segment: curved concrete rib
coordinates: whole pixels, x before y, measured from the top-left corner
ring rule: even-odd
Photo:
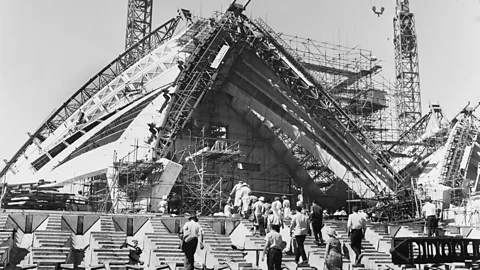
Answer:
[[[275,89],[269,80],[276,84],[279,79],[277,74],[272,71],[269,67],[259,60],[247,53],[242,56],[242,61],[238,61],[235,65],[231,73],[229,82],[240,88],[246,93],[267,106],[270,109],[289,121],[300,127],[304,127],[307,135],[311,137],[338,160],[347,167],[355,167],[361,178],[371,183],[378,192],[388,186],[391,190],[394,186],[391,177],[387,174],[383,168],[378,168],[378,164],[372,158],[358,143],[352,142],[352,135],[347,132],[347,134],[342,133],[327,119],[320,123],[310,117],[300,105],[290,98],[288,98],[288,93],[281,89],[289,89],[279,81],[280,86]]]
[[[368,189],[366,185],[354,177],[350,171],[360,174],[361,172],[356,169],[351,167],[349,168],[346,167],[311,139],[306,136],[298,136],[293,126],[277,114],[255,99],[245,93],[233,84],[229,83],[224,90],[231,94],[235,99],[233,106],[236,111],[243,111],[243,115],[253,110],[264,117],[276,127],[281,129],[286,135],[293,139],[304,148],[325,166],[331,170],[359,195],[363,195],[367,197],[373,197],[375,194]],[[290,154],[295,161],[301,168],[301,164]],[[314,184],[313,179],[308,175],[309,180]],[[315,183],[316,190],[319,187]]]
[[[241,101],[234,98],[232,102],[232,108],[241,118],[244,121],[249,125],[253,127],[259,137],[269,141],[267,144],[281,161],[287,166],[290,176],[294,179],[295,183],[301,187],[303,187],[307,195],[312,198],[318,198],[324,195],[324,194],[319,188],[308,173],[296,159],[289,150],[273,132],[263,124],[265,123],[257,117],[248,117],[252,112],[248,105]]]
[[[352,134],[347,128],[342,125],[340,121],[334,117],[330,119],[325,119],[320,123],[316,120],[311,118],[309,114],[307,114],[302,105],[296,102],[292,103],[292,98],[287,98],[278,94],[290,96],[289,87],[278,78],[278,74],[275,73],[252,52],[245,51],[242,56],[242,61],[236,64],[240,73],[245,74],[246,79],[250,81],[255,81],[255,85],[264,86],[257,88],[273,100],[280,99],[284,99],[288,103],[279,103],[282,104],[290,104],[289,108],[289,112],[297,115],[306,122],[309,126],[314,127],[316,132],[321,132],[323,128],[325,135],[335,139],[336,144],[342,143],[348,146],[349,150],[353,156],[352,158],[363,164],[365,170],[381,183],[393,191],[396,186],[393,176],[382,167],[367,151]],[[273,83],[278,84],[277,91],[271,91],[274,87],[268,83],[269,80],[278,80]],[[272,93],[269,96],[268,92]]]

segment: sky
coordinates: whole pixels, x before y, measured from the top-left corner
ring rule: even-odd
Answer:
[[[27,132],[34,132],[53,110],[57,108],[101,69],[123,52],[125,40],[127,0],[0,0],[0,124],[2,128],[0,134],[0,160],[10,159],[28,138]],[[480,103],[480,2],[476,0],[410,0],[410,6],[415,15],[419,49],[420,82],[423,112],[427,111],[429,102],[440,104],[449,120],[469,102]],[[372,51],[377,58],[382,60],[383,76],[394,82],[393,20],[395,0],[252,0],[246,11],[248,16],[264,19],[277,32],[353,47],[358,46]],[[154,0],[153,28],[175,16],[178,8],[190,9],[197,15],[210,16],[214,10],[225,10],[231,0],[184,0],[166,1]],[[377,17],[372,11],[372,6],[385,7],[384,15]]]

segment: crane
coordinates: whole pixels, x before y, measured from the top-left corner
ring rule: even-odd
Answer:
[[[420,86],[419,74],[418,53],[417,38],[415,28],[414,14],[410,12],[409,4],[409,0],[396,0],[396,9],[394,21],[394,34],[395,60],[396,82],[397,109],[398,119],[399,135],[409,131],[422,117],[421,107]],[[419,130],[415,132],[422,133],[423,131]],[[413,135],[417,138],[419,134]]]
[[[128,0],[127,15],[127,25],[125,45],[125,49],[129,48],[151,32],[152,20],[152,16],[153,0]],[[146,48],[140,48],[144,50],[148,48]]]

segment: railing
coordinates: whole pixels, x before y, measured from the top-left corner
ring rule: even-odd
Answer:
[[[397,265],[415,265],[413,264],[445,263],[464,262],[467,260],[475,261],[480,259],[480,239],[472,239],[449,237],[419,237],[415,238],[409,237],[403,237],[399,238],[393,238],[392,245],[392,262]]]

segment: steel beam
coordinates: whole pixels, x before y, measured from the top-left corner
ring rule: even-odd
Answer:
[[[391,251],[392,255],[392,262],[397,265],[433,264],[446,263],[465,262],[466,260],[475,261],[480,260],[480,239],[473,239],[450,237],[415,237],[401,237],[397,238],[393,238]]]
[[[78,90],[61,106],[51,114],[13,156],[10,160],[8,164],[14,164],[18,158],[29,146],[33,144],[34,138],[39,137],[47,137],[57,129],[64,122],[79,108],[88,101],[99,91],[136,62],[150,52],[145,51],[141,48],[147,46],[153,50],[170,39],[173,35],[180,19],[178,17],[172,19],[155,29],[155,30],[128,49],[118,57],[105,67]],[[0,173],[0,177],[4,176],[8,170],[9,166],[5,166]]]

